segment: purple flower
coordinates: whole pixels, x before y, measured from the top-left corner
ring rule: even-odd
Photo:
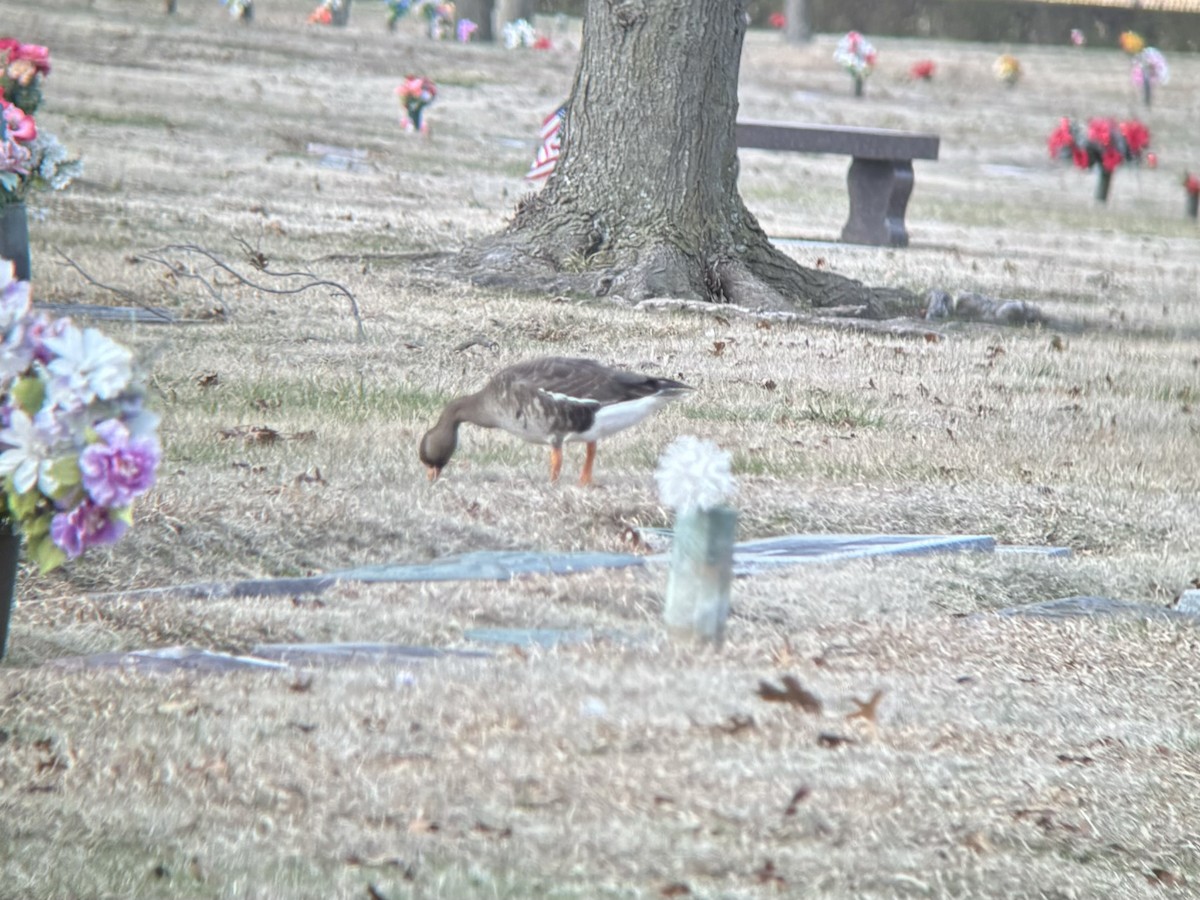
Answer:
[[[119,420],[109,419],[94,427],[102,441],[86,446],[80,457],[79,464],[83,485],[92,501],[104,507],[124,507],[134,498],[144,492],[153,484],[160,455],[159,443],[152,437],[131,437],[128,428]]]
[[[125,521],[111,518],[108,510],[85,498],[79,505],[72,510],[56,514],[51,521],[50,535],[53,542],[64,551],[69,559],[75,559],[90,547],[117,542],[129,527]]]

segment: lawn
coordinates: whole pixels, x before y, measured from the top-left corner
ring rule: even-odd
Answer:
[[[989,615],[1005,607],[1083,594],[1166,607],[1200,576],[1200,227],[1184,215],[1183,171],[1199,171],[1200,58],[1171,55],[1172,79],[1145,109],[1116,47],[1010,47],[874,37],[881,61],[860,100],[831,58],[837,34],[794,49],[768,31],[748,35],[741,75],[741,116],[938,132],[941,159],[917,163],[906,250],[835,244],[846,215],[845,158],[744,151],[740,188],[763,227],[798,261],[882,286],[973,291],[1037,303],[1062,329],[931,323],[911,337],[731,314],[636,310],[615,300],[511,295],[445,279],[425,260],[502,227],[523,194],[540,122],[571,90],[579,23],[543,20],[556,48],[541,52],[430,43],[413,20],[388,34],[382,4],[357,3],[347,29],[306,26],[307,2],[261,0],[253,26],[234,23],[215,0],[185,0],[174,18],[150,0],[51,0],[4,6],[4,31],[52,50],[40,123],[86,160],[83,179],[31,209],[35,299],[49,303],[163,307],[178,324],[98,323],[138,353],[161,421],[164,463],[128,537],[48,575],[21,569],[8,656],[0,668],[0,898],[1049,897],[1182,897],[1200,883],[1199,631],[1170,621],[1094,617],[1062,621]],[[1070,556],[974,553],[817,564],[736,581],[726,644],[718,651],[671,644],[661,628],[666,572],[650,567],[493,583],[342,584],[318,596],[215,598],[133,592],[190,582],[297,576],[481,550],[644,551],[643,531],[672,525],[654,490],[654,460],[677,434],[710,438],[733,454],[741,539],[814,531],[989,534],[1001,544],[1068,547]],[[437,484],[426,483],[416,444],[447,399],[476,389],[500,366],[542,354],[585,356],[689,382],[696,394],[600,445],[593,489],[574,486],[582,451],[568,452],[563,484],[546,483],[546,452],[501,433],[464,428],[459,451]],[[59,659],[177,644],[242,654],[261,642],[380,641],[493,654],[389,665],[214,676],[69,669]],[[1140,117],[1159,163],[1118,169],[1108,204],[1093,201],[1094,176],[1048,158],[1045,141],[1062,115]],[[409,72],[439,84],[428,140],[401,132],[394,89]],[[361,311],[361,336],[346,295],[322,288],[288,295],[238,284],[197,247],[268,289],[294,283],[254,269],[246,248],[264,255],[269,271],[303,270],[345,287]],[[590,629],[595,638],[553,648],[482,645],[467,637],[476,628]],[[789,673],[823,701],[819,716],[756,695]],[[361,166],[339,170],[308,149],[316,143],[366,151]],[[1006,49],[1020,58],[1026,77],[1011,89],[993,79],[992,60]],[[882,689],[876,720],[846,717]],[[938,63],[931,83],[907,74],[921,58]]]

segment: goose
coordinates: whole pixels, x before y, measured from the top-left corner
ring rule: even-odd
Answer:
[[[486,428],[500,428],[527,441],[550,445],[550,481],[557,481],[562,467],[564,441],[586,442],[586,455],[579,484],[590,485],[598,440],[636,424],[664,404],[689,393],[693,388],[681,382],[609,367],[594,360],[582,358],[546,357],[515,364],[496,373],[479,391],[448,402],[435,425],[420,440],[419,455],[431,481],[435,481],[456,450],[459,425],[469,423]]]

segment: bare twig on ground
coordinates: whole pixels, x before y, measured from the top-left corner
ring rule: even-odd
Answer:
[[[166,322],[173,321],[171,317],[164,315],[162,310],[151,307],[144,303],[131,292],[99,281],[86,271],[74,260],[56,247],[55,252],[72,268],[76,271],[90,284],[113,293],[147,312],[156,318]]]
[[[221,303],[219,292],[204,276],[164,257],[168,253],[184,253],[197,254],[206,258],[216,267],[234,278],[238,283],[262,292],[277,295],[289,295],[301,293],[312,288],[327,287],[346,298],[356,325],[357,335],[360,339],[365,336],[361,315],[356,299],[350,290],[340,283],[318,277],[306,271],[292,272],[274,272],[269,269],[266,257],[258,251],[251,249],[245,241],[240,241],[247,252],[248,260],[253,267],[267,275],[278,278],[309,278],[308,282],[292,288],[273,288],[251,280],[243,275],[213,252],[194,244],[170,244],[140,255],[139,258],[158,263],[168,268],[175,276],[199,280]]]

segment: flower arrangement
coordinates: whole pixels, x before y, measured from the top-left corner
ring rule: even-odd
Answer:
[[[840,39],[833,55],[834,60],[851,74],[854,82],[855,96],[862,96],[863,81],[874,69],[878,55],[874,47],[863,35],[856,31],[850,31]]]
[[[1070,38],[1071,42],[1074,46],[1081,47],[1085,46],[1087,42],[1084,32],[1078,28],[1072,28],[1070,34]]]
[[[1137,33],[1133,31],[1126,31],[1121,33],[1118,39],[1119,45],[1123,51],[1131,56],[1135,56],[1143,51],[1146,45],[1144,39]]]
[[[915,79],[928,81],[932,79],[936,69],[935,61],[926,59],[915,62],[910,69],[910,76]]]
[[[456,27],[456,38],[459,43],[469,43],[479,26],[469,18],[463,18],[458,20]]]
[[[526,19],[520,18],[505,24],[502,30],[502,39],[506,49],[533,48],[539,37],[533,27]]]
[[[62,190],[82,171],[80,160],[68,160],[66,148],[51,134],[38,129],[34,116],[42,100],[42,84],[50,69],[49,51],[45,46],[25,44],[10,38],[0,39],[0,207],[25,201],[30,192],[36,190]]]
[[[1169,68],[1163,54],[1154,47],[1146,47],[1134,56],[1130,72],[1131,81],[1134,86],[1142,91],[1144,102],[1148,107],[1151,103],[1153,86],[1168,84],[1169,79]]]
[[[1086,130],[1065,116],[1048,139],[1048,147],[1052,158],[1069,159],[1079,168],[1086,169],[1098,166],[1100,170],[1100,179],[1097,190],[1097,200],[1106,201],[1111,175],[1121,163],[1140,160],[1150,143],[1150,133],[1143,123],[1136,120],[1121,122],[1111,118],[1094,118],[1088,121]]]
[[[253,0],[221,0],[222,4],[226,7],[231,17],[242,21],[248,24],[253,18]]]
[[[775,11],[768,16],[768,26],[773,29],[782,30],[786,25],[786,19],[785,14],[779,11]]]
[[[428,35],[431,39],[440,40],[455,33],[455,24],[457,17],[457,9],[453,2],[438,3],[434,2],[424,2],[421,7],[427,21]]]
[[[161,455],[156,435],[157,417],[144,408],[144,387],[135,379],[131,352],[92,328],[79,328],[66,318],[51,319],[31,312],[29,282],[14,280],[11,263],[0,263],[0,322],[5,330],[0,352],[0,474],[4,498],[0,518],[24,538],[27,554],[45,573],[92,547],[116,542],[132,523],[132,502],[153,485]]]
[[[1016,86],[1022,75],[1022,69],[1018,59],[1011,54],[1001,54],[993,63],[993,73],[996,78],[1010,88]]]
[[[394,31],[396,27],[397,22],[406,15],[411,10],[412,0],[385,0],[388,16],[386,24],[389,31]]]
[[[336,15],[342,10],[343,0],[323,0],[310,14],[307,19],[308,24],[312,24],[329,25],[333,23]]]
[[[401,123],[405,131],[415,131],[428,136],[429,126],[423,115],[425,108],[437,98],[437,88],[433,81],[422,76],[408,75],[400,86],[394,90],[401,104]]]

